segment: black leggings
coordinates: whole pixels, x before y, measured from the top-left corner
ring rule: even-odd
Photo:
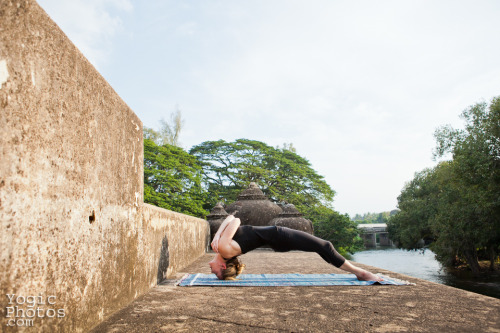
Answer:
[[[341,266],[345,263],[346,259],[336,251],[331,242],[322,239],[314,236],[302,231],[277,226],[277,232],[271,240],[269,245],[277,252],[284,252],[293,250],[297,250],[309,252],[316,252],[327,262],[337,267]]]

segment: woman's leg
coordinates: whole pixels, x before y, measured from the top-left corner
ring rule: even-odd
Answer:
[[[374,274],[358,267],[352,264],[336,251],[331,242],[322,239],[301,231],[282,227],[278,227],[278,236],[272,247],[279,251],[283,251],[298,250],[317,253],[327,262],[345,271],[355,274],[359,280],[374,281],[379,281],[383,279]]]
[[[284,251],[297,250],[309,252],[316,252],[327,262],[339,268],[346,262],[345,258],[337,252],[331,242],[322,239],[309,234],[305,232],[283,227],[278,227],[278,236],[273,242],[272,247],[277,251]]]

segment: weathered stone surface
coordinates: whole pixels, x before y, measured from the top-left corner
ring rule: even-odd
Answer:
[[[285,227],[306,232],[313,235],[313,226],[311,221],[303,217],[303,214],[298,211],[296,207],[292,204],[287,204],[282,207],[282,213],[280,213],[278,217],[274,218],[269,224],[272,225]]]
[[[238,196],[237,201],[226,207],[227,213],[232,214],[236,212],[235,216],[241,219],[241,225],[267,226],[271,220],[279,215],[283,211],[280,207],[266,198],[262,191],[258,188],[257,184],[252,182],[246,190],[245,190]]]
[[[18,331],[18,326],[7,326],[7,307],[14,306],[5,295],[55,297],[54,309],[64,309],[64,318],[33,318],[35,331],[58,332],[82,332],[93,326],[155,285],[159,279],[190,263],[207,248],[208,222],[143,204],[143,156],[142,123],[111,87],[34,1],[0,1],[0,224],[1,232],[0,255],[0,331]]]
[[[230,215],[225,211],[221,203],[218,203],[212,210],[210,214],[207,216],[207,220],[210,226],[210,233],[211,237],[210,240],[212,240],[215,234],[219,228],[222,223],[226,218],[226,217]]]
[[[381,286],[281,287],[176,287],[173,281],[158,286],[95,328],[92,332],[239,332],[500,332],[500,300],[493,298],[368,266],[357,264],[373,271],[416,283],[416,286]],[[265,273],[345,273],[326,263],[315,253],[298,252],[280,253],[262,250],[254,250],[241,257],[246,266],[244,273],[260,274]],[[188,273],[210,273],[208,262],[214,254],[206,254],[184,270]]]
[[[208,248],[210,234],[207,221],[183,214],[166,210],[149,204],[142,204],[142,221],[147,238],[144,241],[144,247],[150,247],[148,257],[149,266],[143,268],[148,272],[154,272],[158,271],[159,280],[167,278],[181,269],[185,267],[205,253]],[[159,262],[166,257],[166,253],[160,250],[161,245],[167,242],[168,263],[167,270],[160,270]],[[156,281],[152,276],[149,280],[151,286],[161,281]],[[147,243],[152,243],[156,245],[151,246]],[[158,250],[157,253],[151,250]]]

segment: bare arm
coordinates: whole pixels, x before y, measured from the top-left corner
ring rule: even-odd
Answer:
[[[217,248],[217,252],[221,254],[224,258],[229,258],[240,254],[241,250],[239,246],[233,239],[234,235],[238,229],[241,223],[240,219],[236,218],[232,218],[223,229],[217,239],[217,241],[214,236],[214,241],[216,240],[217,243],[216,248]],[[218,230],[222,229],[222,224],[220,229]]]
[[[219,242],[222,234],[229,224],[234,220],[235,220],[235,216],[233,215],[229,215],[223,222],[218,229],[212,241],[211,246],[214,252],[219,253]]]
[[[235,219],[234,215],[229,215],[223,222],[220,226],[215,235],[214,238],[215,239],[216,237],[219,238],[224,230],[231,221]]]

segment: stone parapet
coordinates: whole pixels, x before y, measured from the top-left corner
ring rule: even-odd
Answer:
[[[210,239],[210,229],[207,221],[147,204],[143,204],[143,219],[144,229],[148,236],[147,243],[152,242],[156,245],[151,248],[158,250],[154,253],[152,253],[149,259],[152,263],[153,267],[148,267],[148,271],[154,271],[156,265],[158,269],[157,280],[150,280],[151,286],[162,281],[190,264],[206,252]]]
[[[20,331],[29,319],[38,332],[81,332],[86,331],[151,288],[160,280],[188,264],[205,251],[209,233],[206,221],[143,204],[143,137],[141,121],[34,0],[12,1],[0,1],[0,300],[1,332]],[[25,313],[35,296],[33,309],[42,309],[30,319],[31,312]],[[16,306],[25,312],[11,313]],[[16,320],[25,320],[22,326]]]

